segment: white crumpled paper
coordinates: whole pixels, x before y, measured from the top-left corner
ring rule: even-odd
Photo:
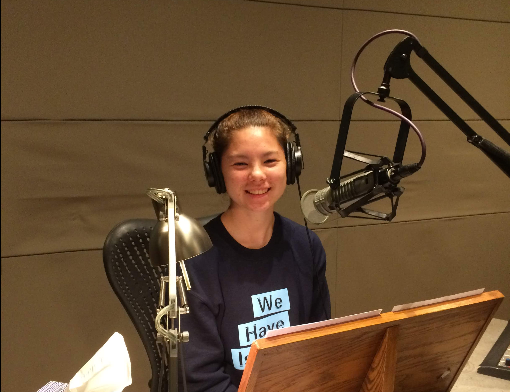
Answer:
[[[82,368],[71,380],[68,387],[68,392],[120,392],[127,386],[132,384],[131,371],[131,364],[128,352],[122,335],[116,331],[110,338]]]

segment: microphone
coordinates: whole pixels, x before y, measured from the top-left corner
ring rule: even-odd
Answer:
[[[315,224],[323,224],[334,211],[341,211],[340,205],[352,201],[368,194],[374,190],[377,186],[381,186],[386,193],[394,189],[400,180],[414,173],[420,169],[420,165],[416,163],[408,165],[391,165],[387,168],[381,167],[372,167],[359,174],[344,181],[339,184],[335,190],[330,185],[322,190],[312,189],[304,193],[301,199],[301,209],[303,214],[308,221]],[[365,204],[368,204],[374,200],[369,199]]]

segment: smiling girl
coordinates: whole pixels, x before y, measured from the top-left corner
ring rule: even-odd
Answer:
[[[268,331],[330,318],[330,300],[325,275],[326,263],[325,252],[316,234],[275,212],[274,205],[283,194],[287,184],[292,184],[301,171],[300,147],[288,140],[296,128],[287,118],[272,109],[256,106],[250,106],[232,110],[215,122],[205,137],[211,135],[214,151],[207,162],[204,148],[204,162],[209,185],[215,187],[218,193],[226,192],[230,198],[228,210],[204,225],[214,245],[211,250],[188,261],[187,266],[192,286],[188,298],[190,313],[182,317],[182,328],[190,332],[190,340],[184,347],[188,391],[237,391],[252,341],[265,337]]]

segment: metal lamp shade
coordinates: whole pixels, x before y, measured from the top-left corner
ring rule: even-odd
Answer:
[[[183,261],[205,252],[212,247],[212,243],[206,231],[198,221],[184,214],[179,214],[179,220],[175,221],[176,239],[176,262]],[[169,264],[168,222],[162,221],[158,221],[153,230],[150,237],[149,250],[150,258],[153,266],[163,266]]]

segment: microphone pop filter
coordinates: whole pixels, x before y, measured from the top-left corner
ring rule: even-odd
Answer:
[[[312,223],[317,224],[322,224],[328,219],[329,215],[325,215],[317,210],[314,204],[315,196],[318,191],[317,189],[310,189],[304,193],[301,199],[300,203],[302,212],[306,220]]]

